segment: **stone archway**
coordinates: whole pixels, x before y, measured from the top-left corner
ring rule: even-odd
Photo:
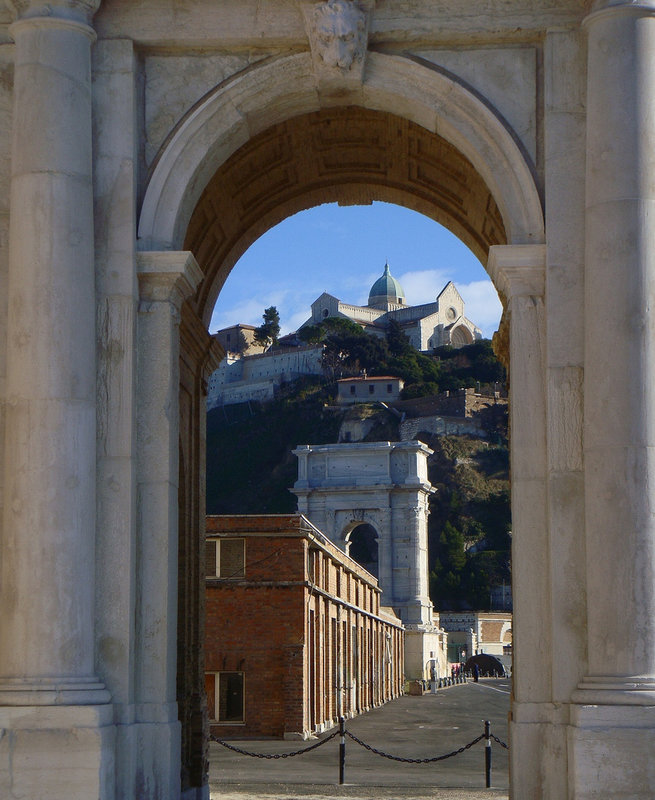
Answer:
[[[452,330],[451,337],[451,343],[453,347],[457,348],[465,346],[472,343],[474,341],[471,332],[463,325],[459,325]]]
[[[9,0],[2,14],[0,176],[5,201],[0,220],[0,438],[3,442],[0,602],[0,775],[18,793],[46,796],[178,798],[180,791],[180,726],[176,696],[178,529],[190,558],[185,592],[198,598],[200,561],[193,556],[202,540],[202,383],[215,355],[205,327],[213,298],[240,249],[290,210],[331,198],[357,203],[395,187],[397,202],[419,203],[409,176],[362,169],[359,196],[355,176],[285,193],[282,186],[303,156],[276,163],[282,189],[262,216],[230,231],[230,244],[211,272],[193,212],[214,175],[230,162],[246,183],[252,181],[254,160],[238,161],[257,137],[312,114],[372,112],[407,123],[455,148],[485,185],[503,223],[499,243],[474,224],[489,248],[488,271],[506,300],[511,364],[515,662],[512,720],[512,794],[517,798],[651,797],[655,730],[655,516],[652,511],[655,348],[652,303],[655,259],[653,127],[655,12],[653,0],[491,0],[482,11],[455,0],[276,0],[172,3],[83,0]],[[167,120],[153,162],[148,161],[149,76],[145,61],[172,56],[158,88]],[[427,151],[414,161],[440,193],[421,209],[457,229],[473,205],[457,209]],[[314,12],[338,9],[348,18],[355,49],[316,29]],[[201,610],[190,608],[182,646],[194,641]],[[363,125],[360,153],[375,153],[374,126]],[[179,515],[179,439],[185,455],[183,513]],[[182,705],[193,695],[195,665],[182,683]],[[200,262],[182,246],[192,231]],[[182,101],[169,103],[169,90],[176,79]],[[205,796],[196,780],[186,797]],[[183,707],[184,737],[193,725]],[[530,117],[514,112],[527,99]],[[201,60],[201,79],[187,90]]]
[[[530,166],[502,122],[480,100],[443,72],[392,56],[371,53],[363,91],[354,92],[351,103],[316,97],[309,58],[299,55],[268,62],[210,94],[178,127],[158,159],[144,199],[139,229],[142,256],[155,264],[160,257],[167,264],[175,254],[157,249],[183,247],[176,258],[188,267],[188,254],[203,276],[182,306],[182,342],[188,325],[196,332],[196,354],[208,352],[209,341],[199,333],[209,320],[217,294],[236,260],[252,241],[287,215],[322,202],[367,203],[377,199],[399,203],[432,217],[456,232],[484,261],[491,252],[490,273],[506,302],[511,320],[519,324],[518,342],[534,341],[532,349],[519,348],[512,356],[527,397],[540,392],[544,364],[533,355],[543,352],[544,323],[543,304],[544,280],[543,217]],[[181,719],[194,717],[187,704],[203,690],[197,686],[197,671],[191,669],[187,679],[177,680],[186,690],[178,699]],[[184,750],[191,753],[202,748],[202,728],[187,725],[182,732]],[[525,432],[545,431],[544,405],[533,402],[531,418],[525,420]],[[526,566],[526,585],[546,595],[549,576]],[[189,581],[179,589],[197,598],[184,606],[201,616],[201,577],[196,588]],[[532,521],[531,547],[544,548],[546,521],[544,517]],[[180,652],[203,646],[196,635],[180,624]],[[204,430],[204,410],[197,402],[188,432]],[[190,501],[201,508],[203,493],[199,483],[191,487]],[[179,533],[198,543],[199,526]],[[523,435],[523,421],[514,421],[515,441]],[[530,620],[526,619],[525,642],[533,635]],[[194,379],[199,386],[205,377],[196,370]],[[281,87],[278,72],[284,67],[285,83]],[[203,355],[201,372],[211,362]],[[397,89],[399,75],[408,81]],[[194,362],[182,351],[182,362]],[[247,113],[233,114],[235,107]],[[521,497],[520,483],[514,494]]]

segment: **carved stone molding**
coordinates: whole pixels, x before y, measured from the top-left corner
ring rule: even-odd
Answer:
[[[586,4],[586,10],[588,15],[583,21],[583,25],[587,25],[592,20],[600,16],[632,14],[639,16],[647,15],[651,15],[655,13],[655,0],[589,0]]]
[[[179,310],[184,300],[191,296],[201,281],[203,275],[192,253],[185,251],[149,251],[137,254],[139,290],[141,303],[139,310],[145,310],[142,304],[156,302],[169,302]]]
[[[368,43],[369,16],[375,0],[327,0],[317,3],[310,0],[300,0],[311,51],[316,79],[319,88],[349,88],[362,83]]]
[[[6,4],[18,20],[38,18],[52,18],[72,20],[89,23],[100,6],[101,0],[5,0]]]
[[[490,247],[487,268],[489,274],[498,290],[510,301],[512,297],[521,296],[532,296],[543,297],[545,292],[545,269],[546,249],[545,245],[497,245]]]

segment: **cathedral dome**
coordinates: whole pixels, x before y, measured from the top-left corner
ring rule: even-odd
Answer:
[[[371,289],[369,294],[368,305],[373,306],[390,303],[399,304],[404,304],[405,298],[404,292],[399,282],[391,275],[388,263],[385,263],[384,272],[382,276],[376,280]]]

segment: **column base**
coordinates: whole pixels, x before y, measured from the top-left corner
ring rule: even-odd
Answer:
[[[571,726],[569,730],[570,776],[572,787],[571,797],[575,800],[615,800],[620,797],[632,800],[652,800],[655,783],[655,761],[652,756],[655,751],[655,705],[638,707],[634,704],[624,705],[571,705]]]
[[[524,800],[528,798],[539,798],[543,800],[565,800],[569,799],[567,772],[567,735],[569,719],[568,705],[545,702],[539,703],[521,702],[514,700],[511,707],[509,730],[510,758],[510,797],[514,800]]]
[[[33,800],[87,800],[91,797],[101,800],[115,800],[115,727],[113,723],[113,705],[42,706],[0,707],[0,797],[24,797]]]
[[[136,780],[134,796],[142,800],[167,800],[179,797],[181,777],[181,725],[177,718],[177,703],[148,703],[135,705],[136,721],[134,726],[138,756],[136,767]]]
[[[445,652],[440,660],[440,638],[439,629],[432,625],[405,625],[405,649],[404,668],[405,678],[409,680],[429,680],[431,676],[431,663],[434,659],[440,664],[440,670],[439,677],[444,676],[446,672]]]
[[[589,676],[584,678],[572,695],[572,701],[577,704],[586,705],[617,705],[621,706],[630,705],[655,706],[655,676],[645,675],[637,676]]]
[[[106,690],[104,685],[95,676],[70,678],[70,677],[51,676],[46,678],[28,680],[21,678],[0,678],[0,706],[69,706],[104,705],[111,701],[110,693]]]
[[[195,787],[188,789],[181,794],[181,800],[210,800],[209,787],[209,783],[201,787]]]

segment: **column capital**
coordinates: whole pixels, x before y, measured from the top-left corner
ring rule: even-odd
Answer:
[[[144,302],[169,302],[179,309],[183,301],[192,295],[202,280],[204,275],[191,251],[149,251],[137,253],[137,265],[140,300]]]
[[[519,244],[517,245],[495,245],[490,248],[487,266],[487,270],[498,291],[509,300],[518,296],[534,296],[543,297],[545,292],[546,245]]]
[[[587,26],[591,22],[600,17],[624,15],[630,14],[638,16],[650,15],[655,13],[655,0],[590,0],[586,3],[588,14],[583,21],[583,26]]]
[[[14,15],[17,21],[38,18],[44,18],[59,19],[90,23],[100,4],[101,0],[4,0]]]

